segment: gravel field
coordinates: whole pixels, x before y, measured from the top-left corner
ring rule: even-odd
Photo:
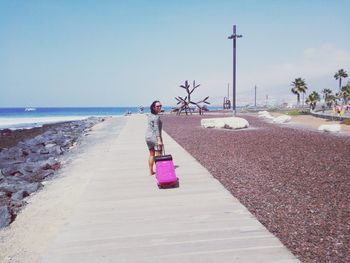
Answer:
[[[205,167],[245,206],[303,262],[350,262],[350,136],[343,136],[320,133],[316,131],[299,129],[267,123],[255,117],[242,115],[251,125],[250,129],[236,130],[205,129],[200,127],[200,119],[213,116],[169,116],[162,116],[164,130],[181,145]]]

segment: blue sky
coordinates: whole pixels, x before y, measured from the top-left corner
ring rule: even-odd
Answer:
[[[0,107],[29,106],[116,106],[147,105],[155,99],[160,99],[164,105],[176,105],[174,97],[184,95],[184,90],[178,87],[186,80],[195,80],[202,85],[194,93],[195,101],[210,95],[209,101],[216,105],[221,103],[227,92],[227,83],[232,87],[232,42],[226,38],[232,33],[232,25],[236,23],[238,32],[244,36],[237,43],[237,104],[242,105],[254,102],[254,85],[258,86],[258,102],[264,102],[267,94],[271,101],[296,101],[290,90],[290,83],[297,77],[305,78],[310,91],[330,88],[336,91],[338,82],[332,77],[338,69],[343,68],[350,74],[350,0],[336,1],[309,0],[233,1],[215,0],[187,1],[88,1],[38,1],[0,0]]]

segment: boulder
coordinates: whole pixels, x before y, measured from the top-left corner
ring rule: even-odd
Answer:
[[[50,148],[56,146],[56,144],[54,143],[46,143],[45,146],[45,148]]]
[[[0,158],[3,160],[15,160],[19,162],[22,161],[24,161],[25,157],[25,156],[22,151],[22,150],[17,147],[12,147],[5,151],[2,151],[1,157]]]
[[[14,183],[10,181],[6,180],[5,182],[1,182],[0,185],[0,191],[6,193],[6,195],[10,196],[18,190],[15,184],[16,183]]]
[[[40,167],[41,163],[39,162],[27,162],[23,164],[21,170],[19,170],[23,173],[22,174],[30,173],[34,173],[40,170],[41,170],[41,165]]]
[[[21,164],[6,164],[1,166],[3,167],[0,170],[2,175],[7,176],[13,176],[20,175],[22,174],[21,170],[22,166]]]
[[[49,154],[49,150],[43,147],[43,148],[38,149],[38,152],[36,153],[43,154]]]
[[[11,222],[11,218],[12,218],[9,208],[6,206],[0,206],[0,228],[2,228],[8,226]]]
[[[26,197],[30,195],[29,194],[28,192],[24,190],[19,190],[21,191],[18,191],[11,196],[11,199],[15,201],[17,201],[21,200]]]
[[[27,163],[34,162],[42,161],[47,159],[48,157],[48,155],[44,154],[35,153],[31,153],[30,156],[29,154],[26,160]]]
[[[52,147],[51,147],[48,149],[49,153],[50,154],[54,156],[57,155],[61,155],[65,152],[64,151],[61,146],[56,145]]]
[[[259,111],[258,113],[258,117],[263,118],[269,119],[273,120],[274,118],[274,117],[270,115],[270,113],[266,111]]]
[[[320,125],[318,129],[319,131],[332,132],[339,132],[341,131],[341,127],[340,124],[322,124],[324,125]]]
[[[21,209],[22,207],[26,205],[26,202],[23,200],[12,200],[11,198],[11,202],[9,204],[9,209],[12,217],[12,221],[14,220]]]
[[[50,169],[50,170],[39,171],[39,172],[31,174],[32,175],[28,175],[24,178],[29,182],[37,182],[37,183],[42,181],[47,177],[52,176],[54,174],[54,170]]]
[[[5,199],[9,197],[9,196],[6,192],[0,191],[0,201],[3,199]]]
[[[21,189],[18,191],[24,191],[28,193],[29,194],[30,194],[37,191],[42,185],[41,184],[37,182],[32,182],[34,183],[28,183]]]
[[[47,160],[41,164],[41,169],[44,170],[50,170],[48,169],[57,170],[59,169],[61,165],[60,162],[59,162],[54,159],[49,159]]]
[[[46,140],[45,136],[44,135],[44,134],[40,135],[39,135],[31,139],[25,141],[25,144],[30,147],[38,145],[40,145],[44,146],[44,144]]]
[[[241,129],[249,127],[249,125],[248,121],[242,118],[234,117],[228,117],[224,118],[210,118],[202,119],[201,122],[201,126],[205,128],[216,128],[235,129]]]
[[[280,124],[289,122],[291,119],[291,117],[287,115],[281,115],[281,116],[274,118],[273,121],[274,123],[278,123]]]

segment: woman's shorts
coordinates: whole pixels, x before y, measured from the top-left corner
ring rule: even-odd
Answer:
[[[147,145],[149,150],[154,149],[156,151],[162,151],[162,146],[158,146],[156,142],[151,140],[146,140]]]
[[[155,141],[147,140],[146,141],[148,148],[149,149],[154,149],[156,145],[156,142]]]

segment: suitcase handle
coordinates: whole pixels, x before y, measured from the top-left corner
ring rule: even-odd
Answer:
[[[157,150],[159,149],[156,150],[156,146],[158,149],[159,145],[156,145],[155,150],[155,151],[160,152],[160,156],[166,155],[165,154],[165,149],[164,144],[162,144],[161,149],[161,151]]]

